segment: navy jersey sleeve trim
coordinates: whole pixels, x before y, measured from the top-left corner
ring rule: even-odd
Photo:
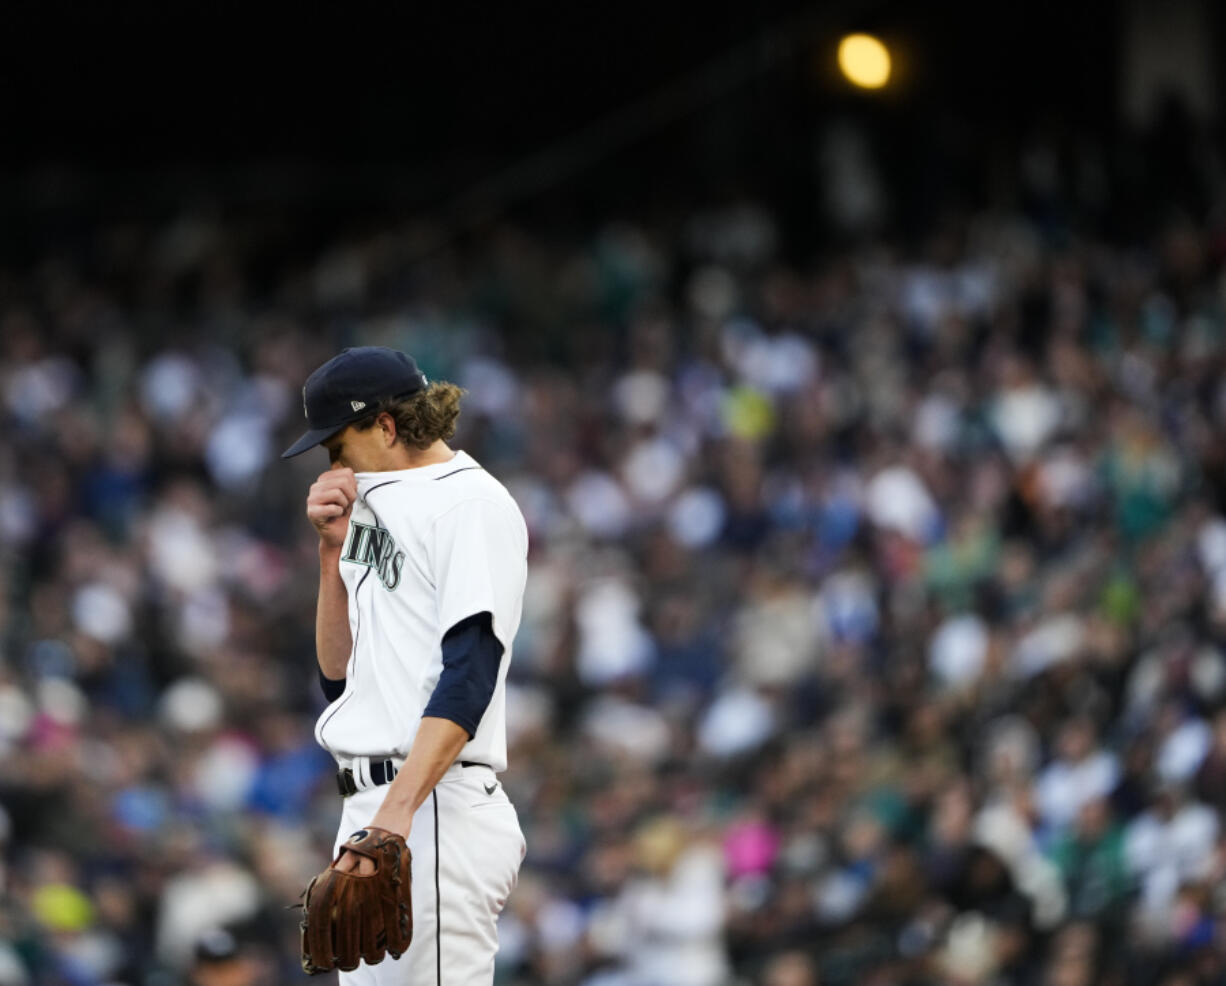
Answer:
[[[346,683],[346,679],[329,679],[320,669],[319,674],[319,683],[325,697],[329,703],[336,701],[344,692]]]
[[[504,648],[493,632],[492,613],[483,612],[460,621],[448,630],[442,641],[443,671],[422,716],[445,718],[463,727],[471,739],[475,734],[495,689]]]

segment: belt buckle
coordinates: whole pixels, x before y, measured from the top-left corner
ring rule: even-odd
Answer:
[[[343,768],[337,771],[336,778],[339,792],[342,798],[348,797],[357,793],[357,787],[354,778],[354,774],[352,768]]]

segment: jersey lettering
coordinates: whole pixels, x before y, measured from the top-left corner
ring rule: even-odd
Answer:
[[[398,547],[391,533],[387,529],[351,521],[352,532],[342,560],[365,566],[374,569],[385,589],[393,590],[399,585],[405,554]]]

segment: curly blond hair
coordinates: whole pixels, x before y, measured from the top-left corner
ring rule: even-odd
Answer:
[[[396,425],[397,439],[410,448],[425,450],[438,440],[448,440],[454,436],[462,397],[466,392],[460,387],[447,381],[437,381],[406,398],[380,400],[369,414],[352,424],[357,430],[364,431],[374,426],[379,415],[385,412],[391,415]]]

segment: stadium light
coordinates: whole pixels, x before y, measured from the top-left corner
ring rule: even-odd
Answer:
[[[880,40],[871,35],[859,33],[845,36],[840,42],[838,49],[838,62],[843,75],[855,86],[868,89],[878,89],[884,87],[889,80],[891,72],[891,53]]]

